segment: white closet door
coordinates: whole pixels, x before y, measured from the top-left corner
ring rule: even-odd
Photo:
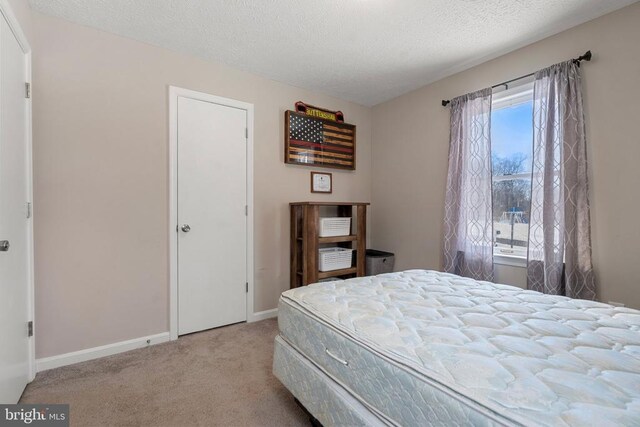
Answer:
[[[29,339],[27,334],[29,317],[29,240],[27,210],[28,192],[28,181],[27,124],[27,101],[25,97],[26,65],[26,57],[4,18],[0,14],[0,403],[17,403],[29,379]]]
[[[179,334],[185,334],[246,320],[247,245],[247,218],[245,210],[247,203],[247,143],[246,138],[247,114],[245,110],[185,97],[178,97],[178,215],[178,324]]]

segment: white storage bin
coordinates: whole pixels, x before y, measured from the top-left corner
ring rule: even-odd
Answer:
[[[350,268],[352,263],[352,255],[353,249],[342,248],[338,247],[330,247],[328,248],[323,248],[319,249],[319,270],[322,272],[334,271],[335,270]]]
[[[351,228],[351,217],[327,217],[325,218],[320,218],[319,237],[326,237],[345,236],[350,234]]]

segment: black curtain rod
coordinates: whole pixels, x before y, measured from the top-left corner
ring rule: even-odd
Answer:
[[[500,83],[492,86],[492,88],[496,88],[502,86],[506,86],[508,89],[508,84],[521,79],[529,77],[534,75],[536,73],[531,73],[506,81]],[[573,62],[579,64],[582,60],[589,61],[592,59],[592,53],[589,49],[585,54],[573,59]],[[442,106],[447,106],[450,102],[450,100],[441,100]]]

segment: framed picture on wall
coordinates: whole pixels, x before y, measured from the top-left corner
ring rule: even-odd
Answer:
[[[316,172],[311,172],[311,193],[325,193],[329,194],[332,193],[332,173]]]
[[[285,163],[310,166],[351,170],[356,170],[356,126],[306,114],[292,111],[285,111]]]

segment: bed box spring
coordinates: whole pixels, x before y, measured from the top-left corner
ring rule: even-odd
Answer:
[[[274,374],[311,413],[325,426],[339,425],[344,426],[387,426],[355,398],[347,393],[340,385],[327,376],[312,363],[286,342],[282,337],[278,336],[275,341],[274,360]]]
[[[411,425],[640,425],[640,312],[599,303],[546,295],[509,286],[476,281],[434,271],[413,270],[405,272],[312,285],[284,292],[279,303],[279,327],[284,340],[371,411],[390,424]]]

